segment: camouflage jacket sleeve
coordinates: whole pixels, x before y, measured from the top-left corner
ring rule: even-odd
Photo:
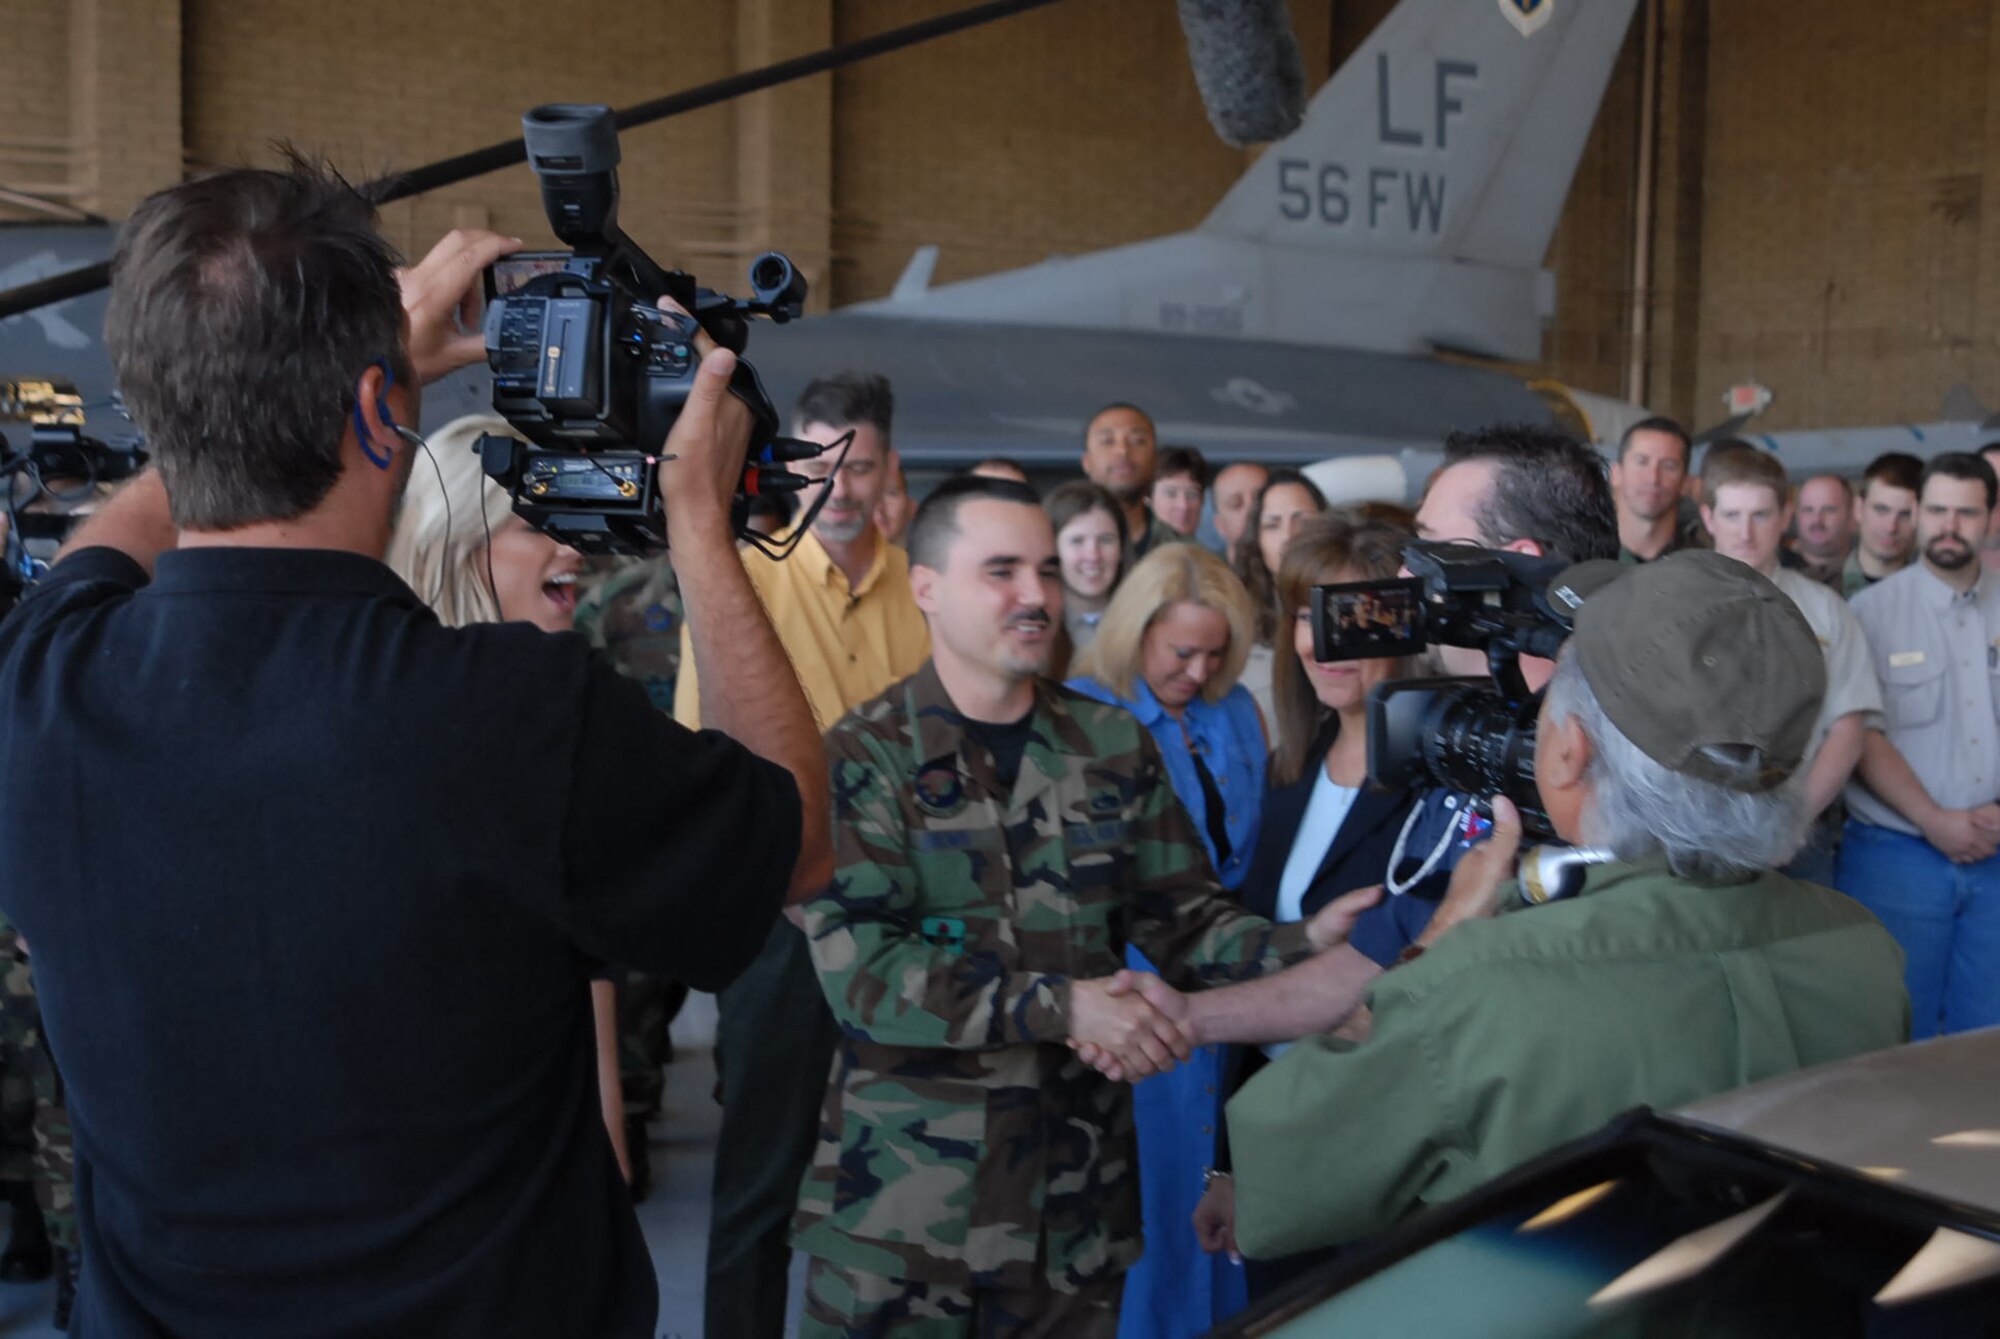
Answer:
[[[992,951],[955,951],[926,939],[925,921],[935,909],[925,887],[931,879],[949,879],[971,888],[976,874],[957,852],[921,856],[913,851],[898,785],[907,770],[896,766],[850,723],[834,729],[826,739],[832,770],[836,873],[827,891],[803,906],[806,931],[823,992],[844,1031],[879,1044],[924,1048],[989,1049],[1038,1042],[1061,1042],[1068,1036],[1069,978],[1059,974],[1013,970]],[[971,911],[955,888],[951,911]],[[1004,905],[985,909],[1004,916]]]
[[[1275,971],[1312,956],[1303,923],[1276,925],[1245,910],[1216,880],[1204,845],[1187,812],[1173,792],[1153,738],[1141,730],[1141,761],[1135,781],[1129,937],[1177,988],[1188,989],[1236,981]]]

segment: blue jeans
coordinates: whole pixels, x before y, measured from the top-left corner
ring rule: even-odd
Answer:
[[[1835,885],[1875,913],[1902,947],[1906,956],[1906,982],[1912,1005],[1912,1039],[2000,1024],[2000,855],[1966,866],[1953,863],[1924,839],[1851,819],[1846,825]]]

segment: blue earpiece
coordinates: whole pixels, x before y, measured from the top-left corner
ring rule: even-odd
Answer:
[[[360,402],[358,398],[353,410],[353,419],[359,445],[370,462],[380,469],[388,470],[392,463],[391,453],[385,450],[378,453],[366,425]],[[377,402],[377,411],[382,421],[393,430],[398,428],[386,397],[387,393],[394,385],[393,370],[385,358],[378,358],[370,364],[382,368],[385,379],[382,393]]]

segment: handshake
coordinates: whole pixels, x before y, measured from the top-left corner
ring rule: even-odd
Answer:
[[[1140,1080],[1169,1070],[1192,1056],[1194,1048],[1205,1043],[1200,1002],[1151,973],[1122,970],[1108,977],[1071,981],[1069,1046],[1081,1059],[1115,1082]],[[1305,923],[1308,942],[1315,953],[1345,942],[1357,917],[1381,898],[1381,887],[1370,887],[1336,898]]]
[[[1109,977],[1071,982],[1071,1033],[1067,1043],[1085,1061],[1115,1081],[1135,1081],[1165,1072],[1189,1058],[1200,1041],[1187,997],[1152,973],[1122,970]]]

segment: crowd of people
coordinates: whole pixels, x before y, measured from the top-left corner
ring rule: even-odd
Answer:
[[[1793,487],[1777,457],[1744,442],[1708,446],[1697,471],[1687,435],[1669,419],[1642,420],[1626,433],[1612,471],[1622,560],[1639,564],[1692,545],[1707,545],[1760,571],[1797,604],[1824,650],[1828,680],[1805,779],[1810,838],[1786,866],[1794,874],[1843,891],[1869,907],[1893,933],[1907,956],[1914,1037],[2000,1024],[2000,918],[1989,890],[2000,875],[2000,722],[2000,577],[2000,499],[1995,486],[2000,444],[1925,460],[1897,450],[1878,456],[1855,482],[1836,474],[1813,474]]]
[[[1042,490],[1018,461],[986,459],[914,496],[895,446],[893,387],[871,372],[829,369],[789,407],[794,435],[847,448],[798,464],[825,500],[785,561],[736,547],[730,514],[749,416],[727,391],[732,355],[710,347],[660,466],[671,553],[597,568],[520,520],[465,446],[498,418],[416,434],[423,382],[482,355],[452,319],[508,238],[459,232],[401,271],[363,203],[303,165],[209,177],[147,200],[119,239],[109,345],[157,465],[80,525],[50,575],[0,628],[1,776],[35,778],[0,806],[0,877],[76,1118],[77,1310],[92,1334],[651,1334],[655,1286],[633,1216],[677,996],[716,990],[719,1134],[705,1269],[708,1335],[782,1335],[792,1252],[808,1256],[804,1333],[1193,1336],[1325,1260],[1642,1102],[1669,1107],[1786,1069],[2000,1019],[2000,603],[1995,448],[1791,483],[1773,455],[1741,442],[1694,448],[1670,419],[1636,423],[1607,469],[1595,449],[1551,428],[1489,425],[1453,435],[1420,498],[1329,502],[1300,472],[1163,444],[1143,406],[1115,401],[1087,420],[1075,477]],[[1476,647],[1319,662],[1311,622],[1314,587],[1396,577],[1413,540],[1562,556],[1576,630],[1559,658],[1520,664],[1541,701],[1535,772],[1554,838],[1595,853],[1574,896],[1527,910],[1512,880],[1523,826],[1507,799],[1370,781],[1368,698],[1390,679],[1487,672]]]

